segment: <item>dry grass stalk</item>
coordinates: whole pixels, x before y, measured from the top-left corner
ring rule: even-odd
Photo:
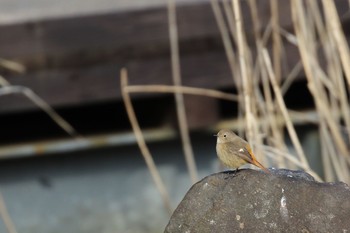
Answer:
[[[229,30],[227,27],[224,16],[220,9],[219,0],[211,0],[211,4],[214,14],[223,42],[224,48],[229,65],[233,81],[237,89],[239,99],[238,100],[238,107],[239,105],[238,113],[238,117],[242,117],[243,113],[241,106],[244,106],[244,103],[242,91],[242,82],[240,78],[241,77],[239,63],[238,59],[236,58],[236,54],[233,48],[233,44],[230,37],[230,33],[235,43],[237,44],[237,36],[234,18],[231,5],[230,6],[229,1],[223,1],[225,14],[229,25]],[[239,134],[242,135],[242,131],[239,131]]]
[[[340,42],[333,38],[334,31],[334,27],[326,27],[323,25],[317,4],[308,4],[312,18],[305,16],[310,14],[305,13],[302,1],[292,1],[292,16],[296,34],[298,39],[298,46],[308,82],[309,89],[314,98],[316,107],[324,125],[320,125],[322,141],[328,145],[323,147],[327,152],[321,154],[330,153],[330,160],[333,165],[333,169],[338,179],[348,182],[350,178],[349,168],[350,162],[349,152],[341,132],[340,121],[343,118],[348,128],[350,123],[348,102],[346,95],[345,85],[340,85],[343,79],[339,64],[338,53],[333,49],[336,43]],[[325,56],[328,63],[328,77],[322,69],[317,59],[317,54],[315,46],[317,44],[316,37],[309,32],[313,31],[318,32],[322,47],[324,50]],[[328,177],[332,177],[332,173],[329,166],[323,166],[328,171],[325,171]],[[328,17],[339,17],[329,13],[325,13],[328,22]],[[336,113],[341,112],[341,118]],[[343,60],[347,57],[343,55]],[[343,50],[348,53],[347,49]],[[314,31],[313,27],[317,28]],[[323,158],[329,160],[328,158]]]
[[[3,197],[0,191],[0,214],[6,228],[8,233],[17,233],[16,227],[15,226],[9,214]]]
[[[0,75],[0,86],[2,87],[11,85],[4,77]]]
[[[316,22],[318,32],[322,43],[322,47],[328,63],[327,69],[329,78],[334,85],[331,87],[334,89],[328,90],[332,93],[336,93],[335,99],[336,105],[340,104],[340,109],[348,133],[350,132],[350,110],[349,103],[346,92],[346,88],[347,86],[344,81],[342,66],[341,56],[339,53],[337,41],[333,32],[333,28],[330,22],[338,19],[327,20],[325,26],[322,20],[321,14],[317,3],[313,1],[308,1]],[[344,55],[345,59],[349,55]],[[345,35],[340,35],[341,38]],[[345,51],[341,51],[344,53]]]
[[[25,96],[30,100],[38,107],[43,111],[60,127],[68,134],[73,137],[77,139],[81,139],[82,138],[76,130],[65,120],[47,103],[30,89],[26,87],[21,86],[5,85],[7,86],[0,87],[0,96],[4,95],[17,94],[21,94]]]
[[[321,122],[320,128],[322,141],[324,143],[325,147],[325,153],[329,159],[325,159],[329,161],[329,163],[326,167],[325,172],[329,175],[334,175],[331,173],[335,173],[337,177],[341,178],[345,177],[342,171],[340,164],[339,157],[333,155],[336,155],[336,149],[327,129],[326,124],[325,122]],[[332,155],[334,156],[329,156]],[[329,169],[331,170],[326,170]]]
[[[17,62],[9,60],[2,58],[0,58],[0,66],[1,66],[7,69],[21,74],[25,72],[26,71],[26,67],[23,65]]]
[[[318,174],[309,167],[302,163],[294,156],[286,152],[274,147],[263,145],[259,144],[261,145],[257,145],[258,148],[262,148],[267,156],[271,157],[273,160],[276,156],[280,156],[283,157],[295,165],[303,169],[307,172],[311,174],[316,180],[321,181],[323,181],[322,180]]]
[[[216,98],[231,101],[238,101],[238,96],[236,95],[210,89],[181,86],[158,85],[157,85],[130,85],[126,87],[126,91],[130,93],[149,93],[147,92],[154,93],[177,93],[193,95],[198,95]]]
[[[325,15],[329,24],[330,36],[334,36],[333,37],[336,42],[336,46],[338,50],[341,60],[342,65],[348,85],[349,87],[350,85],[350,55],[349,46],[346,39],[342,29],[337,11],[335,5],[334,1],[330,0],[322,0],[323,7]]]
[[[162,180],[158,170],[155,164],[151,154],[146,144],[144,139],[134,111],[131,100],[129,95],[126,91],[126,87],[128,86],[128,78],[126,69],[121,69],[121,90],[122,96],[128,116],[130,122],[137,141],[139,147],[143,157],[144,157],[147,166],[149,170],[157,188],[162,198],[164,206],[170,215],[173,210],[171,206],[170,198],[166,188]]]
[[[335,180],[335,176],[333,171],[332,164],[329,151],[328,152],[328,148],[326,144],[325,138],[323,134],[321,134],[320,137],[321,152],[323,169],[324,176],[324,180],[326,181],[330,181]],[[325,126],[323,125],[325,124],[321,125],[320,124],[320,128]]]
[[[284,96],[291,85],[294,81],[297,76],[298,75],[299,75],[303,67],[302,68],[302,63],[299,61],[292,69],[287,76],[284,81],[281,87],[281,91],[283,95]]]
[[[269,133],[271,129],[271,137],[273,138],[273,145],[283,150],[287,150],[286,149],[283,138],[283,129],[276,124],[276,116],[278,113],[278,109],[276,109],[272,98],[269,82],[261,53],[265,43],[262,38],[260,31],[261,26],[256,3],[256,0],[249,0],[248,2],[251,13],[252,21],[253,22],[254,34],[258,56],[257,57],[257,72],[258,77],[256,78],[261,80],[263,89],[263,94],[264,98],[260,98],[259,105],[260,114],[267,118],[268,122],[263,130],[263,132],[269,136],[268,131]],[[280,155],[274,159],[278,167],[285,167],[284,159]],[[256,96],[259,96],[259,86],[255,85]],[[271,139],[267,137],[269,144],[272,143]],[[269,34],[265,32],[265,35]]]
[[[347,150],[343,140],[340,134],[339,129],[337,125],[327,109],[331,107],[327,99],[327,95],[319,82],[322,80],[322,76],[315,76],[314,73],[321,74],[322,70],[316,61],[315,55],[315,51],[310,51],[310,49],[315,42],[308,40],[309,31],[306,26],[307,26],[302,5],[302,2],[297,1],[293,1],[292,8],[292,13],[295,23],[294,23],[296,31],[299,41],[299,48],[307,77],[309,82],[309,87],[312,94],[314,95],[317,107],[321,108],[320,109],[319,113],[323,113],[323,117],[325,117],[327,124],[337,143],[339,148],[343,154],[347,154]],[[334,92],[332,89],[332,95]]]
[[[287,129],[297,153],[300,160],[305,167],[309,167],[308,162],[306,158],[300,142],[297,135],[294,127],[292,123],[283,99],[281,91],[274,76],[274,75],[269,57],[268,53],[266,49],[262,50],[262,55],[264,59],[265,65],[266,66],[272,87],[276,96],[277,102],[284,117],[286,122],[286,125]]]
[[[177,113],[182,143],[186,161],[192,182],[193,183],[198,182],[198,175],[195,161],[192,147],[190,139],[188,126],[186,116],[184,100],[182,93],[175,93],[175,97]],[[174,0],[168,0],[168,12],[169,28],[169,32],[171,52],[172,75],[173,81],[175,86],[181,86],[181,74],[178,43],[178,38],[176,18],[176,6]]]
[[[232,0],[232,3],[236,28],[237,32],[237,39],[238,55],[241,75],[240,76],[242,81],[245,112],[246,121],[247,129],[247,133],[246,131],[248,141],[256,141],[255,138],[257,134],[257,130],[256,123],[253,113],[251,97],[253,92],[252,91],[252,82],[251,77],[249,73],[247,65],[247,61],[249,57],[245,40],[244,32],[243,29],[241,11],[240,4],[239,0]]]
[[[270,0],[271,20],[272,26],[272,30],[273,50],[273,64],[274,72],[276,79],[277,83],[281,83],[281,78],[282,80],[281,73],[281,45],[281,41],[280,30],[279,19],[278,0]]]
[[[234,82],[237,87],[241,86],[240,85],[237,78],[239,73],[239,68],[237,64],[236,57],[230,37],[230,35],[226,25],[224,17],[220,9],[220,6],[218,0],[211,0],[211,7],[212,7],[216,22],[218,26],[220,32],[224,47],[226,55],[229,65],[232,77]],[[228,20],[229,24],[231,21],[230,27],[233,38],[236,38],[236,34],[234,32],[235,30],[233,24],[233,20]],[[229,18],[230,14],[230,8],[231,7],[227,6],[228,2],[224,0],[224,4],[226,4],[225,9],[228,16]]]
[[[234,18],[234,15],[232,10],[232,6],[231,2],[227,0],[228,1],[222,1],[223,3],[224,10],[225,16],[229,26],[228,27],[229,31],[231,34],[233,41],[233,43],[237,45],[238,41],[237,36],[237,30]],[[237,66],[240,64],[236,64]],[[239,72],[238,73],[239,75]]]

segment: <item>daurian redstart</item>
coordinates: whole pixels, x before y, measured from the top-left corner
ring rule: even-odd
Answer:
[[[216,151],[219,158],[225,166],[238,170],[239,167],[248,163],[256,166],[264,170],[265,172],[270,173],[268,169],[267,169],[261,164],[257,161],[252,151],[250,146],[247,141],[236,135],[233,131],[226,129],[219,130],[219,134],[213,136],[217,137]]]

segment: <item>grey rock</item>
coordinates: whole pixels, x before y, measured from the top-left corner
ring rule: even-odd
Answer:
[[[238,171],[235,176],[233,172],[223,172],[210,175],[192,186],[173,214],[164,232],[169,233],[179,232],[184,233],[196,233],[217,232],[221,233],[238,232],[333,232],[350,232],[350,187],[343,183],[322,183],[314,181],[313,177],[304,172],[287,170],[271,170],[271,174],[255,170],[246,169]]]

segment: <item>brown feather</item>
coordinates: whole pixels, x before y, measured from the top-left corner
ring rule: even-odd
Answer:
[[[252,161],[250,163],[264,170],[265,172],[270,173],[270,171],[263,166],[263,165],[258,162],[253,153],[248,143],[246,147],[246,148],[249,153],[251,158],[252,158]]]
[[[227,129],[224,129],[219,131],[217,135],[217,142],[216,149],[218,157],[222,161],[225,166],[237,169],[247,163],[252,164],[264,170],[265,172],[270,173],[268,170],[257,161],[247,141],[246,141],[238,136],[232,131]]]

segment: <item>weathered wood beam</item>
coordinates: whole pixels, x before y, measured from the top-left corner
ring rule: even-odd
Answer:
[[[167,9],[161,8],[86,17],[70,18],[26,23],[15,25],[0,25],[0,57],[16,61],[26,66],[28,71],[24,74],[16,74],[2,70],[5,77],[14,85],[23,85],[33,89],[36,93],[54,107],[70,106],[108,100],[116,100],[120,99],[119,71],[121,67],[128,67],[131,84],[171,84],[167,14]],[[209,3],[191,3],[177,7],[183,85],[199,87],[220,88],[234,85],[228,66],[215,20]],[[23,97],[12,96],[0,97],[0,113],[34,109],[34,105],[28,101],[24,101]],[[253,47],[252,28],[249,9],[246,4],[242,4],[242,8],[248,40]],[[290,18],[290,9],[287,1],[284,5],[280,4],[281,25],[285,28],[292,28]],[[293,45],[286,43],[287,64],[291,67],[299,61],[298,51]],[[269,6],[266,1],[257,1],[262,24],[265,28],[269,20]],[[347,1],[336,1],[340,16],[348,9]]]

